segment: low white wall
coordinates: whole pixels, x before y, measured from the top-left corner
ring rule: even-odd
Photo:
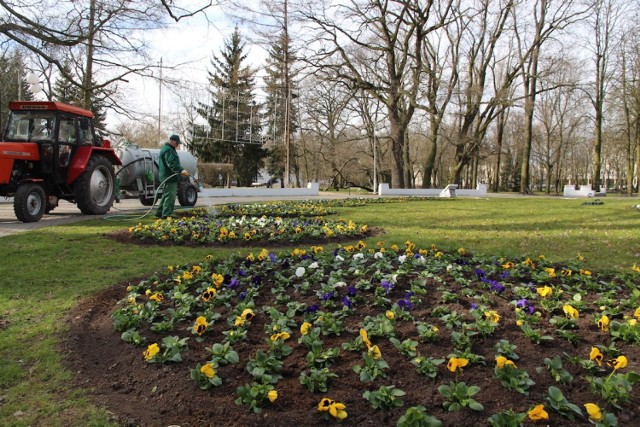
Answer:
[[[383,183],[379,185],[378,194],[382,196],[405,196],[428,197],[454,197],[459,196],[482,197],[487,197],[487,184],[478,184],[476,189],[458,189],[456,184],[449,184],[445,189],[391,189],[387,183]]]
[[[585,197],[606,196],[606,189],[602,188],[600,192],[596,192],[593,190],[591,185],[580,185],[576,191],[575,185],[564,185],[563,197]]]
[[[306,188],[276,188],[256,187],[220,188],[209,188],[200,190],[200,197],[237,197],[266,196],[319,196],[319,183],[309,183]]]

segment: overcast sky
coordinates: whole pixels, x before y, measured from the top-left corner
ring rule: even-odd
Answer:
[[[211,69],[210,62],[213,54],[219,55],[225,39],[229,38],[236,24],[216,10],[211,10],[208,15],[211,22],[207,22],[204,16],[200,15],[173,24],[167,29],[146,34],[151,46],[150,53],[158,65],[162,59],[162,77],[165,81],[180,80],[195,93],[206,91],[207,70]],[[139,112],[154,117],[158,116],[160,99],[158,78],[146,78],[132,77],[125,86],[127,102]],[[175,88],[165,84],[162,91],[162,110],[163,122],[180,111],[182,103],[175,94],[176,90],[184,95],[187,90]],[[261,65],[266,55],[263,49],[258,46],[250,46],[246,39],[249,58],[254,65]],[[111,114],[108,118],[110,127],[125,119]],[[242,35],[250,29],[239,27]],[[159,77],[160,72],[154,72],[154,77]]]

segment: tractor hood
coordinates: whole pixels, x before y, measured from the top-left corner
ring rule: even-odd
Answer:
[[[38,144],[33,143],[0,142],[0,184],[5,184],[9,182],[15,160],[22,160],[35,161],[39,160],[39,149]]]

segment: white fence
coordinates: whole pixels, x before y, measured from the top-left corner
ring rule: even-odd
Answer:
[[[563,197],[600,197],[606,196],[606,189],[602,187],[600,193],[593,190],[591,185],[580,185],[577,190],[575,185],[564,185]]]
[[[381,196],[405,196],[428,197],[447,197],[449,198],[458,196],[481,197],[487,197],[487,184],[478,184],[476,189],[458,189],[456,184],[449,184],[443,189],[391,189],[387,183],[381,183],[378,188],[378,194]]]
[[[309,183],[306,188],[284,188],[248,187],[226,188],[213,188],[201,189],[200,193],[200,197],[232,197],[285,196],[319,196],[319,183]]]

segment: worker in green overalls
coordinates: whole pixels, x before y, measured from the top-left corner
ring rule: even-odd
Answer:
[[[169,141],[164,145],[160,151],[158,160],[159,168],[159,179],[164,185],[160,202],[155,215],[156,217],[164,219],[173,215],[178,184],[182,176],[189,176],[188,172],[182,168],[178,154],[176,150],[181,142],[179,136],[174,134],[170,136]]]

